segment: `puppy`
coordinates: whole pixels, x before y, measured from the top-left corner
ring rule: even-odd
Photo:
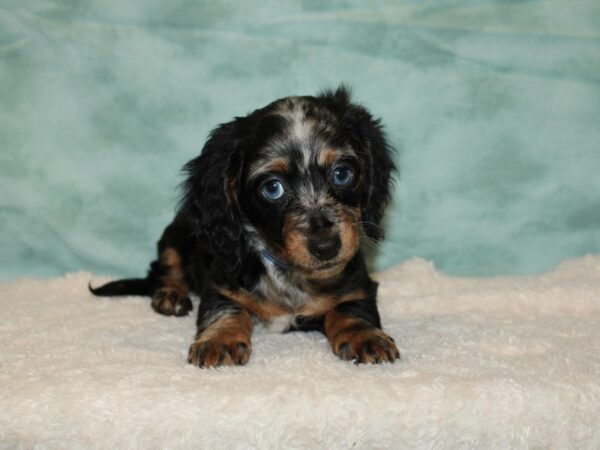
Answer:
[[[158,259],[152,263],[146,278],[115,281],[90,291],[99,296],[136,295],[150,296],[152,308],[160,314],[182,316],[192,311],[190,291],[200,296],[196,338],[189,351],[189,362],[198,367],[246,364],[250,358],[252,327],[258,322],[278,332],[317,330],[325,334],[334,353],[342,359],[363,363],[393,362],[400,356],[394,340],[382,331],[376,300],[377,285],[368,275],[360,245],[361,235],[377,242],[382,236],[379,224],[389,197],[390,174],[395,168],[380,123],[363,107],[351,102],[348,92],[343,86],[334,91],[326,91],[317,96],[283,98],[213,130],[200,155],[185,165],[184,193],[173,222],[167,227],[158,243]]]

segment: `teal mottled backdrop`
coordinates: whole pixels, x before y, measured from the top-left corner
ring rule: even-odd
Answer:
[[[320,1],[64,0],[0,0],[0,277],[48,276],[81,269],[109,275],[141,275],[153,256],[155,242],[173,215],[182,164],[198,153],[211,127],[285,95],[311,94],[344,81],[354,88],[355,98],[383,118],[403,171],[386,222],[388,238],[375,261],[380,269],[414,256],[431,259],[445,272],[469,275],[530,273],[547,270],[566,258],[600,251],[600,1],[576,1]]]

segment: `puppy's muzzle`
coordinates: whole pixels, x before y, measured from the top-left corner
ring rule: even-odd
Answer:
[[[328,261],[334,259],[340,251],[342,242],[339,234],[335,225],[336,220],[327,216],[323,210],[312,210],[307,214],[309,226],[307,244],[308,251],[316,258],[321,261]]]

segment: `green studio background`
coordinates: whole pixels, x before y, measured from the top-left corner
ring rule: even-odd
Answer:
[[[314,93],[343,81],[352,86],[356,98],[383,119],[403,170],[386,221],[388,239],[381,247],[375,262],[378,270],[414,256],[432,259],[439,268],[452,274],[473,275],[531,273],[550,269],[565,258],[600,252],[600,1],[333,1],[226,1],[154,0],[44,1],[0,0],[0,277],[48,276],[81,269],[116,276],[142,275],[154,254],[156,241],[173,214],[182,165],[199,152],[211,127],[286,95]]]

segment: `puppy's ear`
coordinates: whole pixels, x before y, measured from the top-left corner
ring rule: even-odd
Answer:
[[[364,184],[361,202],[361,218],[363,229],[367,236],[375,240],[381,239],[383,234],[380,224],[386,206],[390,198],[391,175],[396,168],[392,158],[393,149],[387,142],[380,120],[373,117],[363,106],[351,103],[349,89],[342,85],[336,91],[326,91],[321,95],[327,106],[341,121],[344,131],[352,146],[359,154],[362,159]]]
[[[239,276],[245,244],[242,229],[242,219],[238,201],[238,195],[243,167],[243,147],[241,143],[242,137],[239,130],[239,122],[243,119],[237,119],[213,130],[200,155],[186,164],[183,169],[187,174],[187,178],[183,185],[184,194],[180,206],[181,211],[189,217],[195,237],[204,248],[218,260],[217,266],[231,282]]]

